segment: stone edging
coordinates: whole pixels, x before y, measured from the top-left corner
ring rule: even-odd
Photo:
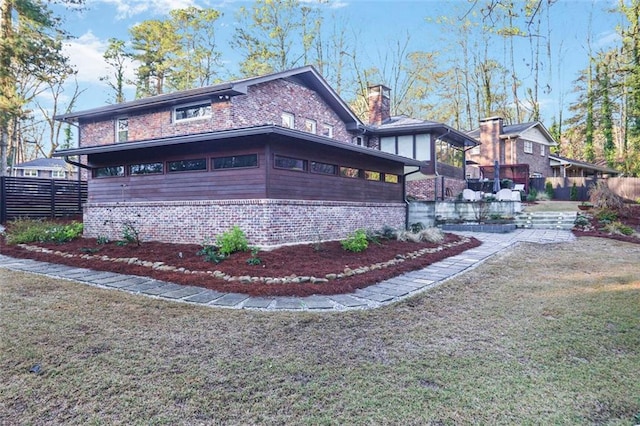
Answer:
[[[324,283],[334,280],[361,274],[374,270],[384,269],[425,255],[435,253],[450,248],[465,244],[471,241],[467,236],[460,236],[460,240],[433,248],[425,248],[402,255],[398,255],[391,260],[357,268],[345,268],[342,272],[326,274],[324,278],[309,276],[267,277],[247,276],[231,276],[220,271],[193,271],[159,262],[144,261],[135,257],[129,258],[113,258],[105,256],[86,254],[78,255],[27,244],[19,244],[18,246],[28,251],[50,254],[67,258],[80,258],[122,263],[145,267],[155,270],[197,275],[210,275],[218,279],[231,282],[237,281],[245,283],[256,282],[268,284],[311,283]]]

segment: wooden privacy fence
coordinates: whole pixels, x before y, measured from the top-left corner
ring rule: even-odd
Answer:
[[[545,178],[530,178],[530,186],[539,192],[544,191],[546,182],[551,182],[554,189],[554,199],[559,200],[570,200],[572,186],[576,183],[577,201],[584,201],[589,199],[588,191],[590,187],[603,178],[568,177],[564,178],[560,177],[549,177]],[[627,200],[636,201],[640,199],[640,178],[622,177],[605,178],[607,185],[613,192]]]
[[[87,183],[83,181],[76,181],[15,177],[0,177],[0,223],[19,218],[60,218],[81,215],[83,203],[87,201]]]

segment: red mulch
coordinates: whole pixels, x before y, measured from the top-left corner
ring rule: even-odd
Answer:
[[[193,271],[218,271],[235,276],[284,277],[293,275],[323,278],[329,273],[340,273],[346,268],[354,269],[394,259],[399,254],[403,255],[427,247],[438,247],[438,244],[385,241],[380,245],[372,244],[362,253],[346,252],[337,241],[321,243],[319,251],[313,244],[290,246],[258,253],[261,265],[248,265],[249,253],[236,253],[218,264],[206,262],[203,257],[196,254],[202,247],[198,245],[172,244],[156,242],[145,242],[140,246],[131,245],[119,246],[113,243],[98,245],[95,239],[79,239],[62,245],[40,244],[40,246],[73,254],[84,254],[89,249],[98,251],[90,254],[107,256],[113,258],[135,258],[153,262],[159,262]],[[276,284],[231,282],[205,275],[155,270],[142,266],[96,259],[68,258],[52,254],[33,252],[0,242],[0,253],[11,257],[31,259],[97,270],[144,276],[180,284],[198,286],[223,292],[235,292],[258,296],[306,296],[314,294],[336,294],[349,293],[403,273],[426,267],[430,264],[461,253],[482,243],[472,238],[469,242],[426,255],[383,269],[372,271],[359,275],[332,280],[327,283],[304,283]],[[459,241],[460,237],[447,233],[445,243]]]
[[[596,237],[612,239],[625,242],[640,244],[640,239],[636,236],[629,236],[609,233],[601,230],[603,225],[599,223],[595,217],[590,217],[591,226],[592,230],[584,230],[574,229],[573,232],[577,237]],[[633,228],[638,233],[640,233],[640,205],[625,205],[622,209],[618,211],[618,219],[624,224]]]

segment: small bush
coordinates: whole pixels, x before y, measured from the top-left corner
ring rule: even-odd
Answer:
[[[570,190],[570,197],[569,195],[570,201],[577,201],[578,199],[578,191],[577,187],[576,182],[573,182],[572,186]]]
[[[219,263],[223,261],[227,257],[218,252],[218,248],[214,245],[210,244],[210,241],[206,241],[202,244],[202,248],[197,252],[197,255],[203,256],[206,261],[214,263]]]
[[[217,237],[216,242],[219,253],[225,256],[225,257],[236,252],[244,252],[249,250],[248,243],[245,233],[237,226],[235,226]]]
[[[597,184],[591,186],[588,190],[590,201],[596,208],[601,209],[618,210],[622,208],[624,204],[624,200],[610,189],[605,181],[601,180],[596,183]]]
[[[536,189],[532,187],[531,187],[527,196],[527,201],[530,202],[535,202],[537,198],[538,193]]]
[[[442,231],[438,228],[433,227],[431,228],[426,228],[416,233],[409,231],[404,231],[398,232],[397,237],[398,241],[419,242],[424,242],[439,243],[444,240],[444,235]]]
[[[545,193],[549,200],[553,199],[554,197],[554,191],[553,184],[549,181],[548,180],[545,184]]]
[[[361,252],[367,249],[369,243],[366,231],[362,229],[358,229],[353,233],[349,235],[346,239],[341,241],[341,245],[343,249],[348,251],[355,252]]]
[[[141,246],[140,234],[139,230],[135,227],[133,223],[129,222],[123,222],[122,234],[124,245],[129,244],[134,244],[138,246]]]
[[[610,223],[618,220],[618,214],[614,211],[607,209],[602,209],[596,213],[595,217],[599,222],[604,223]]]
[[[634,234],[634,229],[617,221],[613,221],[615,222],[607,223],[602,229],[602,230],[611,234],[620,234],[624,235],[629,236]]]
[[[83,230],[83,223],[74,221],[66,224],[62,224],[49,221],[24,219],[19,219],[8,223],[6,233],[6,240],[8,244],[20,244],[37,242],[46,243],[52,242],[55,243],[63,243],[81,237]]]
[[[586,216],[582,215],[578,215],[575,220],[574,222],[574,226],[581,228],[586,228],[590,226],[590,222],[588,218]]]
[[[422,222],[418,222],[410,225],[409,228],[413,233],[418,233],[426,228],[425,227]]]
[[[259,250],[259,248],[255,247],[251,247],[250,249],[251,253],[251,257],[245,262],[250,265],[260,265],[262,261],[258,256]]]

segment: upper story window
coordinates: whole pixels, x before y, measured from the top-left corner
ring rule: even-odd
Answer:
[[[245,155],[241,155],[221,157],[213,158],[213,169],[217,170],[220,169],[243,168],[254,167],[258,167],[258,154],[247,154]]]
[[[336,175],[338,170],[338,166],[337,165],[320,162],[312,161],[311,164],[311,172],[316,173],[332,175]]]
[[[193,159],[185,160],[169,161],[167,164],[168,168],[168,172],[172,173],[175,172],[200,171],[207,169],[206,158],[202,158],[200,159]]]
[[[525,139],[524,144],[524,152],[527,153],[533,153],[533,143],[530,141],[526,141]]]
[[[325,123],[323,126],[322,131],[322,135],[331,138],[333,138],[334,131],[334,127],[331,125]]]
[[[163,173],[164,168],[163,167],[163,163],[159,162],[149,163],[133,164],[129,166],[129,171],[130,175],[158,174]]]
[[[380,150],[386,152],[410,158],[416,159],[420,161],[431,161],[431,135],[427,133],[427,134],[392,136],[382,137],[380,141]]]
[[[284,112],[283,112],[281,118],[282,116],[282,126],[284,127],[293,129],[295,126],[295,122],[294,115],[290,113]]]
[[[445,141],[438,139],[436,142],[436,157],[438,162],[461,168],[463,167],[464,156],[464,152],[460,149],[452,145]]]
[[[481,151],[480,150],[480,145],[478,144],[469,150],[470,155],[480,155]]]
[[[34,169],[24,169],[23,172],[23,176],[26,177],[38,177],[38,170]]]
[[[128,117],[120,117],[116,119],[116,142],[126,142],[128,139]]]
[[[307,161],[302,159],[288,157],[277,155],[275,155],[274,160],[274,167],[277,168],[300,171],[307,171]]]
[[[65,176],[65,171],[63,170],[53,170],[52,173],[52,178],[64,178]]]
[[[211,117],[212,111],[211,102],[205,102],[180,106],[175,107],[174,112],[174,122],[184,121],[185,120],[202,119]]]
[[[541,143],[540,148],[540,154],[541,156],[545,156],[545,145],[542,145]]]
[[[305,130],[310,133],[316,134],[317,132],[317,124],[315,120],[310,119],[306,119],[305,122]]]

